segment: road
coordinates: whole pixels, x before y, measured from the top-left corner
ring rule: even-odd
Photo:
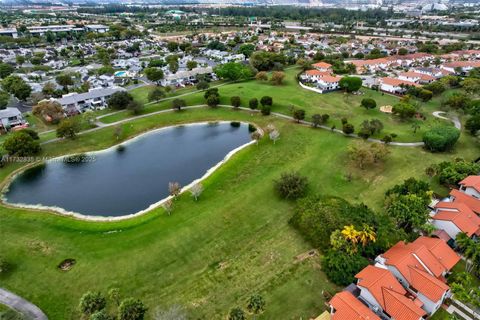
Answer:
[[[5,289],[0,288],[0,303],[5,305],[15,310],[20,313],[24,316],[26,320],[48,320],[47,316],[35,305],[31,303],[19,296]]]

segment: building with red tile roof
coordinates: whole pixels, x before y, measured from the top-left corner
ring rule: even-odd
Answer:
[[[328,72],[332,70],[332,65],[328,63],[324,62],[317,62],[319,63],[312,64],[312,68],[313,67],[318,70],[324,72]]]
[[[478,215],[480,214],[480,200],[461,191],[460,190],[452,189],[450,193],[450,199],[451,199],[453,203],[463,203]]]
[[[361,290],[360,297],[370,304],[380,308],[390,318],[398,320],[419,320],[427,313],[422,309],[423,303],[417,299],[414,295],[408,293],[405,289],[392,274],[388,269],[373,266],[369,265],[355,276],[358,280],[357,285]]]
[[[417,87],[421,86],[420,85],[414,82],[399,79],[387,77],[384,77],[379,80],[380,84],[380,90],[396,94],[400,94],[405,92],[406,91],[405,87],[412,86]]]
[[[460,233],[465,233],[470,237],[475,235],[480,236],[480,218],[468,205],[463,202],[454,201],[456,202],[440,202],[435,205],[435,211],[431,218],[434,226],[438,229],[444,230],[452,239],[456,239],[456,236]]]
[[[351,293],[347,291],[343,291],[338,293],[331,299],[329,303],[331,308],[331,320],[380,320],[380,318],[371,310],[361,302]]]
[[[475,198],[480,199],[480,176],[476,175],[471,175],[459,182],[460,188],[460,190],[468,195],[472,196]]]
[[[452,249],[446,245],[441,245],[433,241],[425,240],[422,236],[414,242],[407,244],[402,241],[399,242],[383,254],[377,257],[376,261],[381,264],[387,267],[400,282],[405,287],[413,291],[424,304],[423,309],[430,315],[434,313],[441,305],[446,297],[450,296],[450,291],[444,277],[454,264],[458,261]],[[444,240],[437,239],[439,242]]]
[[[430,75],[411,71],[407,71],[409,72],[404,72],[400,74],[399,75],[399,79],[412,82],[425,84],[433,81],[437,79],[436,78]]]

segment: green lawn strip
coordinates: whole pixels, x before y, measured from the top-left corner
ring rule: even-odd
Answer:
[[[382,121],[385,127],[384,131],[374,137],[381,138],[386,134],[397,133],[396,141],[403,142],[412,142],[421,141],[423,133],[432,127],[441,124],[452,125],[449,121],[441,120],[432,116],[431,112],[439,110],[440,98],[436,98],[433,102],[427,104],[423,107],[426,120],[411,119],[403,121],[394,116],[379,111],[380,106],[393,105],[398,102],[398,98],[393,96],[365,88],[360,89],[365,94],[359,95],[348,95],[340,91],[324,94],[320,94],[306,90],[300,87],[295,79],[298,69],[288,69],[286,73],[286,79],[284,84],[280,86],[275,86],[268,82],[259,82],[254,80],[224,85],[219,88],[221,104],[229,105],[231,96],[241,96],[243,107],[248,107],[248,101],[254,97],[259,99],[263,96],[268,95],[273,97],[274,104],[272,111],[290,115],[292,106],[305,109],[308,121],[315,112],[321,114],[326,113],[330,115],[330,119],[327,125],[342,128],[341,119],[345,117],[358,129],[364,120],[378,119]],[[146,114],[171,107],[171,101],[164,101],[159,103],[146,106],[141,114]],[[182,97],[189,105],[205,104],[202,91],[194,94]],[[105,117],[100,120],[105,123],[111,123],[134,116],[127,112],[124,112]],[[363,98],[372,98],[376,100],[377,108],[373,110],[366,110],[359,105]],[[414,133],[413,123],[419,124],[420,128]]]
[[[322,130],[301,126],[288,121],[222,108],[214,109],[205,108],[155,115],[123,124],[124,131],[120,141],[156,127],[196,121],[234,120],[251,121],[263,126],[273,122],[282,135],[274,146],[267,138],[238,153],[204,182],[205,190],[197,203],[187,193],[176,200],[173,214],[169,218],[160,208],[132,220],[107,223],[85,222],[42,212],[0,207],[0,253],[15,265],[12,272],[1,278],[2,285],[38,305],[52,319],[78,319],[78,299],[87,290],[100,290],[104,292],[113,287],[119,287],[123,295],[141,298],[153,313],[156,306],[169,306],[175,303],[185,306],[194,318],[223,319],[230,308],[237,305],[243,306],[251,293],[259,292],[268,300],[264,318],[296,319],[317,316],[324,308],[322,290],[333,292],[339,289],[328,282],[319,267],[319,256],[300,261],[294,258],[312,248],[288,224],[293,204],[279,199],[273,192],[272,181],[286,171],[297,170],[309,177],[311,193],[338,195],[354,202],[363,201],[377,210],[381,210],[385,190],[411,176],[426,178],[423,173],[427,165],[462,155],[472,159],[475,153],[468,139],[452,154],[430,154],[419,148],[390,147],[391,154],[385,164],[362,170],[355,169],[347,160],[347,148],[354,140]],[[113,136],[113,128],[106,128],[82,135],[76,139],[44,145],[43,155],[54,155],[103,149],[119,142]],[[77,264],[68,272],[59,271],[56,266],[65,258],[76,258]],[[14,170],[9,164],[2,172]],[[348,172],[352,174],[352,180],[345,179]]]

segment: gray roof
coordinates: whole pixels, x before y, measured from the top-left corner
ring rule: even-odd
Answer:
[[[0,117],[1,119],[6,118],[17,116],[22,114],[21,113],[17,108],[11,107],[7,107],[6,109],[0,110]]]
[[[124,88],[116,87],[108,87],[110,88],[92,89],[89,92],[77,94],[72,94],[61,97],[63,98],[58,99],[58,102],[62,105],[74,104],[74,103],[85,100],[99,98],[112,95],[114,93],[121,91],[125,91],[125,89]]]

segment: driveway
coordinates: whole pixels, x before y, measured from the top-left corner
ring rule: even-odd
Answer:
[[[17,295],[5,289],[0,288],[0,303],[5,305],[15,310],[20,313],[28,320],[48,320],[47,316],[41,311],[38,307]]]

